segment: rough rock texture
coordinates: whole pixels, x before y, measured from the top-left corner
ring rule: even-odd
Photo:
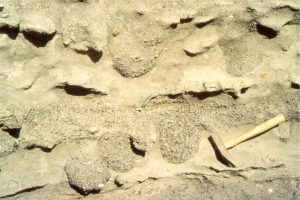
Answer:
[[[134,154],[132,151],[129,136],[128,134],[121,132],[116,132],[114,133],[106,133],[103,137],[101,141],[100,146],[102,146],[102,152],[104,160],[109,168],[114,170],[117,171],[127,171],[133,168],[134,162]]]
[[[154,135],[154,137],[149,136],[143,136],[145,135],[141,133],[143,132],[136,131],[135,133],[130,136],[131,144],[132,142],[132,147],[141,152],[143,152],[143,154],[151,150],[152,147],[155,142],[156,139]]]
[[[16,117],[15,114],[10,111],[3,106],[5,105],[0,104],[0,128],[3,130],[8,131],[13,130],[17,130],[21,128],[21,126]]]
[[[116,70],[123,76],[132,78],[141,76],[149,72],[152,68],[156,66],[156,60],[161,50],[161,44],[163,40],[163,33],[161,27],[157,23],[153,21],[149,22],[146,17],[140,16],[130,16],[130,18],[125,20],[116,21],[114,25],[116,27],[120,30],[120,34],[115,37],[111,39],[110,51],[113,58],[113,65]],[[122,13],[120,17],[121,17],[125,14]],[[127,22],[132,21],[131,24]]]
[[[227,69],[228,73],[240,76],[245,74],[249,74],[259,66],[259,65],[262,61],[262,52],[264,48],[265,49],[263,45],[265,41],[263,41],[260,43],[257,41],[246,40],[243,38],[238,38],[240,39],[228,40],[220,41],[220,45],[223,50],[224,48],[224,52],[227,57],[226,61],[228,65]],[[253,50],[255,47],[255,51]]]
[[[110,176],[110,173],[101,160],[96,160],[91,157],[91,155],[80,154],[80,155],[70,157],[67,161],[65,166],[64,168],[66,172],[70,185],[71,185],[75,187],[84,193],[95,192],[99,191],[103,188],[105,183],[109,180]]]
[[[134,152],[136,149],[135,153],[143,155],[146,154],[150,153],[152,151],[157,140],[157,133],[156,126],[152,123],[150,118],[144,117],[146,116],[142,113],[138,112],[134,114],[133,120],[129,121],[128,124],[128,129],[130,137],[131,146]]]
[[[131,0],[124,1],[114,0],[25,0],[0,0],[0,198],[13,200],[18,199],[227,199],[295,199],[299,194],[299,143],[299,87],[300,83],[299,58],[300,5],[297,0],[248,1],[150,0],[145,1]],[[235,161],[237,168],[230,168],[218,159],[208,139],[211,133],[218,133],[225,143],[280,113],[285,116],[286,122],[229,150]]]
[[[18,142],[17,139],[12,136],[11,137],[8,133],[1,131],[0,132],[0,157],[3,157],[8,155],[12,153],[16,150],[18,146]]]
[[[182,199],[191,200],[197,199],[201,200],[210,199],[220,200],[229,198],[237,200],[241,197],[251,199],[256,198],[272,200],[275,199],[277,200],[286,199],[292,200],[298,197],[300,191],[294,192],[294,190],[298,190],[299,184],[298,180],[286,178],[282,178],[271,182],[272,183],[264,182],[266,183],[245,182],[242,180],[236,180],[231,183],[226,181],[222,181],[218,183],[214,181],[210,182],[203,182],[203,179],[200,180],[191,178],[181,178],[169,179],[163,178],[156,181],[148,180],[140,185],[129,189],[130,190],[122,190],[109,194],[102,194],[87,197],[87,199],[120,199],[118,198],[127,199],[132,199],[136,200],[140,199],[161,200],[170,200],[174,199],[178,200]],[[255,195],[249,191],[249,188],[255,188]],[[162,191],[158,193],[153,191],[153,188]],[[189,176],[186,177],[193,177],[193,175]]]
[[[177,116],[177,119],[167,119],[161,124],[160,133],[160,147],[162,155],[165,158],[169,161],[175,163],[180,163],[184,162],[188,160],[197,153],[200,141],[200,137],[199,133],[195,127],[187,120],[179,118],[182,116]]]
[[[64,109],[63,106],[55,105],[48,105],[47,107],[37,106],[29,110],[24,120],[25,124],[22,128],[20,134],[20,143],[23,148],[28,148],[36,146],[41,147],[47,149],[51,149],[58,144],[65,140],[71,140],[70,135],[84,137],[84,135],[89,135],[88,131],[81,128],[80,124],[75,121],[69,118],[69,111]]]

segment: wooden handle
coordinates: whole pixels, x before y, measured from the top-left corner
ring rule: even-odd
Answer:
[[[248,132],[242,135],[237,138],[227,142],[225,145],[226,149],[229,149],[249,139],[259,135],[272,128],[285,121],[285,119],[284,115],[280,114],[275,117],[255,127],[255,128]]]

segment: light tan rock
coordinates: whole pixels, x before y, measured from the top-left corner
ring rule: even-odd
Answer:
[[[218,36],[214,28],[208,27],[206,28],[197,30],[185,39],[183,46],[184,51],[188,54],[188,55],[193,56],[207,52],[218,40]]]
[[[287,23],[293,19],[293,13],[291,12],[282,12],[276,11],[278,12],[274,12],[262,17],[257,19],[256,21],[262,26],[269,28],[277,32],[280,31],[283,26]]]
[[[51,35],[55,33],[56,31],[55,25],[51,19],[41,14],[31,14],[26,16],[21,20],[20,27],[20,31],[29,33],[30,32],[37,34],[47,35]]]
[[[8,27],[6,28],[14,29],[18,29],[19,25],[19,20],[11,17],[7,17],[9,18],[0,18],[0,29],[3,28]]]
[[[199,16],[195,17],[195,20],[194,18],[193,23],[197,26],[202,26],[211,22],[215,20],[216,18],[217,20],[217,16],[213,15],[209,15],[205,16]]]

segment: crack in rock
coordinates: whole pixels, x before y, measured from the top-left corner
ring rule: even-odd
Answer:
[[[9,197],[13,197],[18,195],[20,194],[32,192],[37,190],[41,189],[47,185],[46,183],[45,185],[37,186],[32,187],[24,189],[15,193],[3,196],[0,196],[0,199],[4,199]]]
[[[66,93],[73,96],[79,96],[96,95],[105,95],[107,94],[94,88],[91,88],[78,85],[74,85],[67,83],[61,83],[60,85],[56,86],[56,88],[65,90]]]
[[[232,89],[220,89],[222,90],[210,91],[205,91],[199,92],[191,91],[175,93],[160,94],[156,95],[151,95],[146,98],[142,104],[141,107],[145,107],[151,102],[155,100],[165,99],[167,101],[172,101],[176,100],[178,102],[183,102],[185,101],[185,97],[187,96],[195,98],[199,100],[205,100],[205,99],[218,96],[222,94],[227,94],[231,96],[234,100],[239,98],[239,97],[236,90]]]
[[[34,144],[31,145],[26,147],[27,150],[32,150],[37,148],[44,152],[49,153],[59,144],[56,144],[50,148]]]

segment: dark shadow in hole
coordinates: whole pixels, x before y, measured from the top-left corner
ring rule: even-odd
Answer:
[[[300,89],[300,85],[295,83],[291,83],[291,88],[296,89]]]
[[[222,94],[223,93],[227,94],[233,98],[235,100],[239,98],[235,92],[226,91],[222,90],[218,90],[220,91],[206,92],[208,91],[204,92],[187,92],[187,94],[192,96],[198,99],[199,100],[203,100],[208,98],[217,96]]]
[[[43,152],[50,153],[54,147],[52,148],[43,147],[43,146],[32,145],[26,148],[28,150],[32,150],[36,148],[37,148],[43,151]]]
[[[277,32],[274,30],[270,28],[263,26],[259,24],[257,24],[256,27],[258,33],[265,36],[270,39],[275,38],[277,36]]]
[[[234,92],[227,92],[227,94],[231,96],[234,100],[237,100],[239,98],[237,94]]]
[[[187,94],[197,98],[197,99],[202,100],[212,97],[220,95],[223,91],[219,90],[221,91],[207,92],[187,92]]]
[[[91,60],[94,63],[99,62],[100,58],[101,60],[102,55],[102,51],[98,51],[92,48],[88,48],[88,50],[87,51],[75,50],[77,53],[84,55],[87,55]]]
[[[196,55],[198,54],[187,52],[189,51],[184,50],[184,52],[185,52],[187,56],[192,57],[198,56]]]
[[[192,21],[194,18],[183,18],[185,19],[180,19],[180,24],[188,23]],[[178,27],[178,23],[172,23],[172,25],[171,23],[169,27],[173,29],[176,29]]]
[[[88,49],[87,53],[86,53],[90,58],[93,63],[99,62],[99,60],[100,60],[102,56],[102,52],[100,51],[98,51],[94,49]]]
[[[242,94],[246,93],[249,88],[250,87],[244,87],[246,88],[241,88],[240,90],[241,94]]]
[[[130,137],[130,143],[132,151],[137,155],[144,157],[145,157],[145,151],[140,150],[136,148],[135,147],[133,143],[132,137],[131,139]]]
[[[114,182],[117,187],[122,187],[123,185],[123,183],[120,183],[117,178],[116,180],[115,178]]]
[[[95,91],[95,90],[91,88],[86,88],[81,86],[73,85],[69,85],[67,84],[62,86],[58,86],[55,88],[64,89],[67,94],[74,96],[84,96],[92,94],[96,95],[100,95],[103,94],[99,91]]]
[[[50,35],[42,34],[31,32],[23,32],[24,37],[35,46],[39,48],[40,47],[45,47],[50,40],[52,40],[55,35],[55,33],[54,33]]]
[[[17,140],[20,136],[20,133],[21,129],[17,128],[13,128],[15,129],[1,129],[6,132],[10,135],[10,136],[16,138]]]
[[[15,40],[17,37],[19,33],[19,30],[16,28],[3,27],[0,29],[0,33],[2,34],[6,34],[10,39]]]
[[[281,5],[276,7],[272,9],[277,10],[289,9],[290,11],[299,12],[299,9],[297,8],[292,7],[294,6],[286,5]]]
[[[182,18],[184,19],[180,19],[180,23],[183,24],[183,23],[187,23],[191,22],[194,18]]]
[[[172,23],[169,27],[173,29],[176,29],[178,25],[177,23]]]
[[[228,167],[233,167],[227,162],[226,161],[221,155],[222,155],[219,149],[216,145],[212,137],[210,137],[212,136],[208,137],[208,139],[214,150],[215,154],[216,157],[218,161]]]
[[[80,188],[74,185],[69,182],[70,187],[76,191],[78,193],[83,196],[87,196],[91,194],[97,194],[101,192],[100,188],[99,190],[95,190],[89,191],[87,192]]]
[[[214,21],[214,19],[210,20],[206,22],[200,23],[198,23],[194,25],[198,28],[202,28]]]
[[[166,95],[169,97],[167,98],[174,99],[182,98],[182,94],[180,93],[178,94],[170,94]]]

